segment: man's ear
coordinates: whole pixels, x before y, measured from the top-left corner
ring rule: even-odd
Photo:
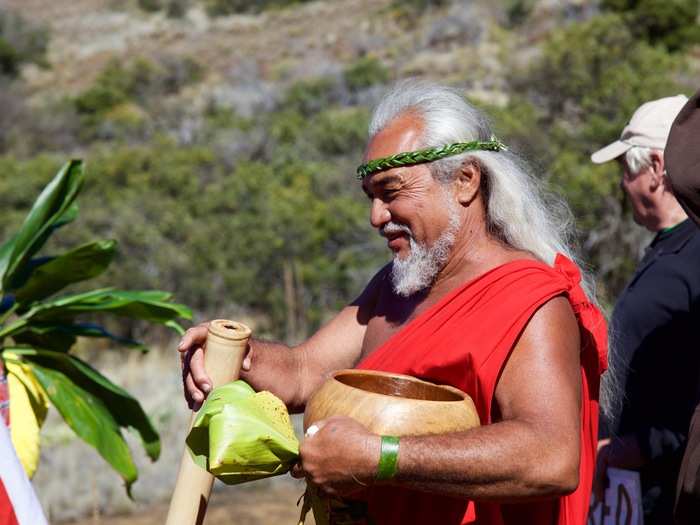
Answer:
[[[479,164],[472,160],[466,160],[459,168],[453,183],[454,185],[454,193],[457,198],[459,203],[465,206],[469,205],[478,193],[481,183],[481,178],[482,174]]]
[[[665,175],[665,165],[663,155],[660,151],[652,151],[650,155],[651,159],[651,165],[650,190],[655,191],[660,187],[666,187],[667,183]]]

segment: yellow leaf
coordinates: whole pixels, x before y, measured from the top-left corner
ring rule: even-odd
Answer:
[[[28,366],[8,359],[4,362],[7,372],[7,377],[10,402],[10,429],[12,442],[19,458],[27,474],[31,478],[35,472],[38,465],[40,453],[40,430],[48,410],[48,398]]]

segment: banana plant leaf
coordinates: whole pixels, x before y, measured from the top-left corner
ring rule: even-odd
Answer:
[[[149,350],[144,344],[138,341],[113,334],[100,325],[93,323],[59,324],[41,323],[36,323],[28,326],[28,331],[47,338],[54,337],[58,334],[67,334],[79,337],[102,338],[109,339],[124,346],[132,348],[145,352]]]
[[[15,245],[17,235],[15,234],[0,245],[0,290],[2,289],[1,282],[2,282],[2,278],[5,273],[10,261],[11,256]]]
[[[164,324],[179,317],[191,320],[192,315],[191,310],[183,305],[167,302],[171,297],[170,293],[158,291],[128,291],[108,289],[102,289],[80,294],[72,295],[42,302],[33,307],[25,316],[37,321],[65,320],[80,314],[100,312],[108,312],[113,314],[155,322]]]
[[[65,324],[59,323],[34,323],[26,325],[19,331],[13,333],[12,338],[19,343],[28,343],[30,346],[59,351],[68,351],[78,337],[103,338],[111,340],[121,345],[144,352],[149,350],[143,343],[132,339],[121,337],[111,333],[98,324],[90,323]],[[69,340],[73,343],[68,344]]]
[[[53,231],[66,225],[74,221],[78,217],[79,213],[79,205],[74,201],[57,220],[53,224],[50,229]]]
[[[78,436],[96,449],[122,476],[129,487],[138,476],[125,441],[119,428],[132,428],[138,433],[148,456],[155,461],[160,453],[160,440],[156,430],[136,399],[81,360],[69,354],[41,349],[18,347],[10,347],[3,350],[3,355],[19,356],[23,362],[30,364],[32,371],[45,390],[51,402]]]
[[[286,473],[298,459],[299,443],[294,433],[287,410],[282,401],[269,392],[256,392],[241,379],[232,383],[218,387],[212,391],[198,413],[186,442],[195,463],[213,474],[226,484],[236,484]]]
[[[64,224],[73,218],[77,212],[72,205],[82,186],[84,180],[83,163],[77,159],[65,164],[56,176],[45,188],[35,202],[16,236],[0,249],[0,273],[3,291],[11,290],[18,286],[16,279],[18,275],[27,262],[43,245],[56,226]],[[7,246],[12,246],[10,251]]]
[[[34,269],[26,282],[15,293],[15,299],[20,303],[26,303],[40,299],[44,299],[71,284],[89,279],[100,275],[110,264],[116,252],[117,242],[110,240],[85,244],[60,256],[50,259]]]
[[[27,325],[27,330],[19,333],[13,334],[12,338],[15,344],[22,346],[35,347],[61,352],[68,352],[77,341],[77,337],[73,334],[58,331],[45,333],[36,333],[31,325]]]

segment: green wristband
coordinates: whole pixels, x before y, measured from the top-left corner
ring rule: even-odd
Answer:
[[[381,440],[380,457],[377,472],[377,480],[385,480],[393,478],[397,472],[399,445],[399,438],[394,436],[382,436]]]

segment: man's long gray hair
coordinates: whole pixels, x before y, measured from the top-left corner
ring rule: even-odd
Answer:
[[[430,168],[434,177],[444,184],[452,180],[460,166],[467,160],[477,161],[482,173],[482,189],[486,211],[487,228],[490,235],[513,248],[529,252],[552,267],[557,253],[561,253],[578,264],[582,274],[582,286],[592,303],[597,304],[593,279],[581,264],[572,247],[574,234],[572,213],[563,199],[545,191],[540,181],[533,175],[525,162],[511,151],[472,151],[430,163]],[[493,133],[488,120],[481,112],[471,105],[454,89],[419,80],[405,80],[396,84],[382,99],[374,111],[369,128],[370,139],[400,115],[412,112],[421,118],[425,125],[421,148],[436,147],[458,142],[489,141]],[[601,398],[612,395],[607,388],[602,388]],[[601,400],[601,404],[609,405],[610,400]]]

